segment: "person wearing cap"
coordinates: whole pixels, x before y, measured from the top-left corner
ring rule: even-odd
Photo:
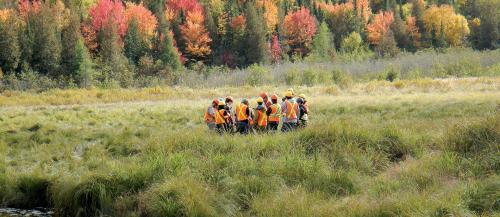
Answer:
[[[264,103],[263,104],[265,105],[266,109],[270,109],[269,108],[271,105],[272,104],[268,97],[268,93],[266,92],[262,92],[261,91],[260,96],[263,100]]]
[[[223,101],[219,101],[218,108],[215,114],[215,119],[216,129],[218,133],[223,134],[227,129],[227,124],[229,116],[226,110],[225,109],[225,102]]]
[[[282,132],[285,132],[290,131],[296,128],[298,120],[298,114],[299,110],[298,105],[294,98],[293,97],[293,93],[290,91],[286,91],[285,96],[286,100],[281,104],[281,106],[283,117],[283,121]]]
[[[301,102],[297,101],[299,104],[299,111],[300,109],[299,115],[299,119],[300,125],[304,127],[308,125],[308,118],[309,110],[309,106],[307,102],[305,94],[301,94],[300,93],[299,98]]]
[[[268,121],[268,128],[269,130],[274,132],[278,130],[281,114],[281,107],[278,103],[278,96],[275,94],[273,94],[271,98],[272,105],[270,107],[267,111]]]
[[[307,126],[308,122],[308,112],[304,105],[304,101],[303,98],[299,98],[301,97],[297,98],[297,102],[299,107],[298,123],[298,127],[303,128]]]
[[[232,106],[233,104],[233,97],[229,96],[227,96],[225,100],[226,106],[225,104],[225,109],[228,114],[228,122],[226,127],[227,131],[232,133],[235,127],[235,119],[232,114],[234,113],[233,110]]]
[[[237,122],[237,131],[241,134],[248,134],[250,125],[250,123],[252,120],[249,107],[248,104],[249,104],[247,99],[243,99],[236,107],[235,109],[235,113]]]
[[[212,102],[212,103],[207,109],[205,112],[204,117],[204,119],[210,131],[211,130],[215,130],[216,126],[215,121],[215,112],[219,103],[219,101],[218,99],[214,99]]]
[[[268,120],[267,113],[267,109],[265,105],[264,106],[264,101],[262,97],[259,97],[256,101],[258,105],[257,106],[254,112],[255,123],[255,127],[254,128],[259,132],[264,132],[267,130]]]

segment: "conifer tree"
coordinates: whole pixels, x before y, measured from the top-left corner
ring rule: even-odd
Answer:
[[[142,56],[146,55],[148,51],[148,42],[142,37],[138,27],[138,23],[137,19],[133,18],[130,22],[128,26],[126,34],[124,39],[125,55],[132,63],[137,64]]]
[[[244,51],[246,58],[246,65],[250,65],[254,63],[259,63],[266,62],[269,57],[269,51],[266,40],[265,31],[265,25],[263,25],[264,22],[262,18],[257,12],[255,8],[255,3],[251,1],[247,3],[245,8],[246,22],[245,41],[246,47]]]
[[[13,71],[15,71],[18,67],[20,60],[21,51],[20,50],[18,38],[18,24],[14,16],[10,16],[4,21],[0,20],[0,67],[3,71],[7,73]]]
[[[333,37],[326,23],[322,22],[318,29],[318,33],[316,35],[313,40],[312,51],[312,55],[313,55],[318,58],[323,59],[329,59],[333,54],[335,50],[334,42],[333,41]]]
[[[41,73],[56,76],[58,75],[60,69],[62,45],[61,44],[61,33],[51,9],[48,3],[45,3],[33,19],[34,23],[31,27],[34,33],[33,54],[33,58],[31,64],[35,70]]]

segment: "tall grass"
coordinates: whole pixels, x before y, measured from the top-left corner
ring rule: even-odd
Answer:
[[[289,133],[247,135],[220,135],[208,132],[200,117],[211,96],[235,90],[236,96],[258,95],[261,88],[245,87],[241,89],[221,88],[189,100],[170,100],[154,102],[139,102],[58,106],[21,106],[0,108],[0,188],[0,200],[3,206],[29,207],[44,206],[53,208],[56,216],[460,216],[499,215],[496,188],[498,177],[498,111],[499,97],[497,81],[493,78],[439,81],[406,81],[403,88],[397,89],[394,82],[380,81],[352,85],[336,95],[328,93],[329,87],[300,87],[295,90],[307,93],[311,109],[311,124],[308,128]],[[201,90],[157,88],[140,91],[114,90],[110,92],[99,90],[88,90],[102,93],[108,99],[118,99],[122,93],[130,100],[139,95],[149,96],[176,93],[195,95]],[[69,93],[90,94],[79,90],[54,91],[37,94],[22,93],[27,98],[20,100],[29,105],[39,105],[38,97],[68,103],[63,98]],[[86,103],[101,102],[92,96],[81,101]],[[285,88],[276,87],[277,92]]]

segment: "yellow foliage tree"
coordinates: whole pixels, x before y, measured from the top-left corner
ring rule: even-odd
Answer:
[[[257,2],[259,6],[263,8],[264,10],[264,15],[263,13],[264,20],[266,24],[266,29],[268,34],[273,33],[278,22],[278,7],[274,4],[272,0],[261,0]]]
[[[447,43],[452,46],[458,46],[462,44],[464,37],[470,34],[470,30],[466,19],[464,16],[457,14],[451,6],[447,5],[437,6],[433,5],[425,10],[423,17],[424,24],[426,28],[427,33],[430,34],[433,30],[438,38],[443,36],[440,34],[444,34],[444,37]]]

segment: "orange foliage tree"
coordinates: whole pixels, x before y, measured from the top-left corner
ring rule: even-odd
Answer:
[[[373,17],[372,21],[367,25],[366,30],[368,34],[368,42],[373,45],[378,45],[380,41],[381,41],[383,37],[389,30],[391,25],[394,20],[393,13],[390,11],[383,12],[381,11]]]
[[[179,15],[179,14],[182,10],[185,14],[196,11],[202,11],[203,13],[203,8],[201,4],[196,0],[168,0],[166,4],[166,12],[165,14],[167,18],[167,20],[171,20]]]
[[[407,33],[412,41],[415,48],[419,48],[420,46],[420,41],[421,35],[417,26],[416,19],[416,18],[412,16],[413,17],[408,17],[406,21],[406,29]]]
[[[197,60],[202,60],[211,53],[210,44],[211,40],[206,29],[204,25],[204,18],[202,10],[195,10],[187,13],[186,22],[180,28],[182,38],[186,44],[185,43],[185,48],[186,56],[192,59]]]
[[[4,22],[12,16],[13,12],[13,10],[11,9],[0,9],[0,22]]]
[[[307,8],[302,7],[298,10],[294,12],[291,12],[285,16],[283,23],[283,35],[285,38],[285,43],[290,46],[291,50],[294,54],[298,54],[304,56],[310,49],[312,42],[313,37],[316,31],[315,18],[312,16]]]
[[[270,0],[259,0],[257,3],[258,6],[263,8],[264,12],[263,17],[266,25],[266,29],[268,34],[272,33],[275,29],[278,22],[278,7]]]
[[[140,31],[143,35],[144,36],[149,38],[154,36],[155,30],[157,25],[157,21],[155,16],[153,15],[151,11],[144,7],[142,3],[138,5],[136,4],[131,3],[127,3],[126,6],[127,6],[125,12],[125,18],[127,25],[132,19],[136,19],[138,23],[138,26]]]
[[[366,23],[364,24],[368,23],[370,17],[372,13],[369,0],[356,0],[354,5],[357,13],[357,16],[362,18],[362,20]],[[349,0],[349,1],[352,5],[353,0]]]

